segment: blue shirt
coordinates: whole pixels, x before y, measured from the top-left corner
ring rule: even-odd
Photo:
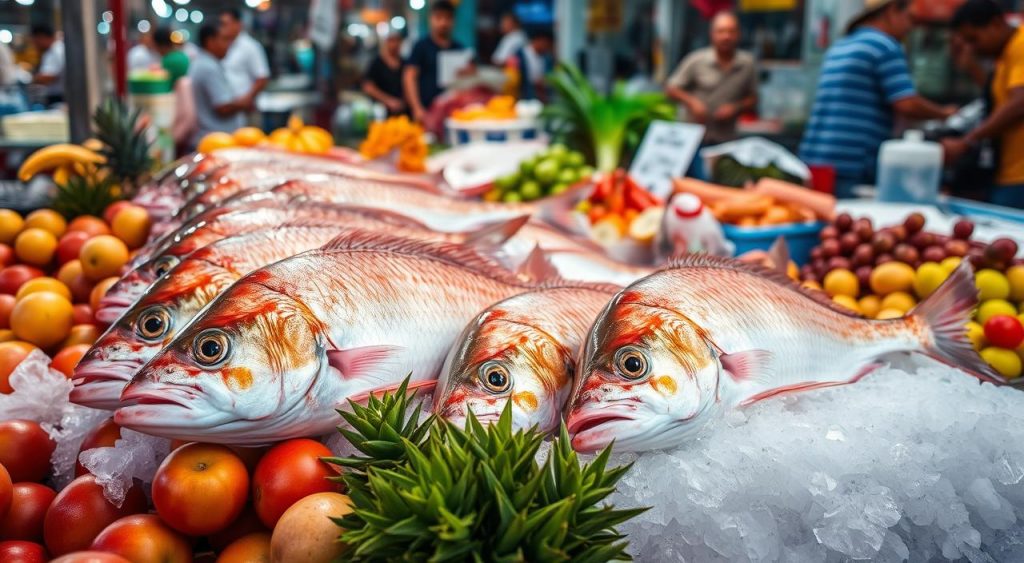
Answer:
[[[219,115],[215,108],[235,100],[235,96],[226,77],[226,72],[220,61],[203,49],[189,66],[189,74],[192,84],[197,123],[197,127],[192,140],[193,147],[207,134],[215,131],[232,132],[244,125],[245,113],[239,112],[228,115]]]
[[[874,28],[864,27],[837,42],[826,53],[811,116],[800,147],[800,156],[807,164],[834,167],[839,180],[870,182],[875,174],[877,154],[881,143],[891,136],[893,127],[893,103],[916,94],[903,48],[894,38]]]
[[[443,91],[439,81],[438,56],[442,51],[457,50],[464,50],[463,46],[459,42],[452,40],[446,49],[438,44],[428,35],[415,43],[406,64],[417,68],[419,72],[417,79],[420,101],[425,110],[429,110],[432,103]]]

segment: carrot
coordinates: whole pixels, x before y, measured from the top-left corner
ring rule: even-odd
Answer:
[[[622,215],[626,208],[625,191],[625,185],[617,170],[616,177],[616,181],[613,183],[611,193],[607,198],[607,202],[610,212]]]
[[[756,193],[772,197],[781,202],[796,204],[806,207],[813,211],[819,219],[828,221],[834,218],[836,201],[833,196],[813,191],[804,187],[773,179],[763,178],[757,184],[754,189]]]
[[[689,178],[678,178],[673,180],[676,193],[680,192],[689,193],[697,196],[706,204],[713,203],[719,201],[729,201],[743,196],[744,191],[733,188],[729,188]]]
[[[745,217],[759,217],[767,213],[774,203],[773,199],[769,197],[752,194],[745,194],[745,197],[720,203],[719,210],[722,218],[730,222],[734,222]]]
[[[608,211],[607,207],[601,204],[594,204],[588,213],[588,217],[590,221],[591,225],[593,225],[597,223],[601,220],[608,215]]]
[[[661,205],[660,201],[652,194],[634,182],[631,178],[627,177],[626,182],[627,187],[626,196],[627,205],[643,211],[650,207]]]

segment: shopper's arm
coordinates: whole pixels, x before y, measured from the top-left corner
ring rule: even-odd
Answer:
[[[421,103],[417,80],[420,69],[412,65],[408,65],[403,72],[403,87],[406,99],[415,120],[420,122],[425,114],[425,109]]]
[[[39,73],[33,76],[33,83],[38,84],[44,85],[48,85],[54,83],[58,78],[58,76]]]
[[[905,118],[919,120],[944,119],[949,117],[958,111],[955,106],[942,106],[934,103],[919,95],[915,94],[901,99],[893,103],[894,108],[896,113]]]
[[[665,90],[668,97],[679,102],[685,107],[692,118],[699,123],[704,123],[707,119],[707,106],[695,96],[687,92],[680,87],[669,84]]]
[[[971,143],[990,138],[997,137],[1011,127],[1020,126],[1024,116],[1024,86],[1009,90],[1007,101],[998,108],[985,120],[965,137],[966,142]]]
[[[239,112],[247,111],[251,106],[248,96],[213,107],[214,111],[219,115],[224,116],[229,116]]]

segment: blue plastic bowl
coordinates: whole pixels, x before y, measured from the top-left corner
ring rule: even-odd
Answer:
[[[724,235],[736,245],[736,256],[754,250],[768,251],[780,235],[784,238],[788,246],[791,259],[799,265],[803,265],[809,262],[812,249],[819,244],[819,234],[827,224],[823,222],[815,222],[766,227],[740,227],[732,225],[723,225]]]

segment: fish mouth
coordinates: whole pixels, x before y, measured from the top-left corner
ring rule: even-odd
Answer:
[[[626,421],[634,421],[634,418],[613,412],[607,412],[607,409],[596,409],[588,411],[576,411],[570,414],[567,423],[567,429],[570,435],[575,436],[587,432],[604,425],[615,422]]]
[[[140,358],[129,360],[104,360],[94,359],[85,361],[74,370],[73,379],[77,386],[94,382],[109,381],[129,382],[138,370],[145,364]]]
[[[136,384],[130,384],[121,392],[121,402],[129,402],[134,406],[172,406],[188,408],[190,402],[197,397],[196,391],[176,386],[140,386]]]
[[[91,408],[106,410],[114,410],[126,405],[119,398],[127,382],[122,380],[106,379],[108,380],[95,380],[87,384],[76,384],[70,393],[69,400],[73,403]]]
[[[110,296],[102,298],[99,304],[99,308],[94,314],[97,321],[103,324],[110,325],[114,324],[118,320],[128,311],[135,302],[126,297],[118,296]]]

